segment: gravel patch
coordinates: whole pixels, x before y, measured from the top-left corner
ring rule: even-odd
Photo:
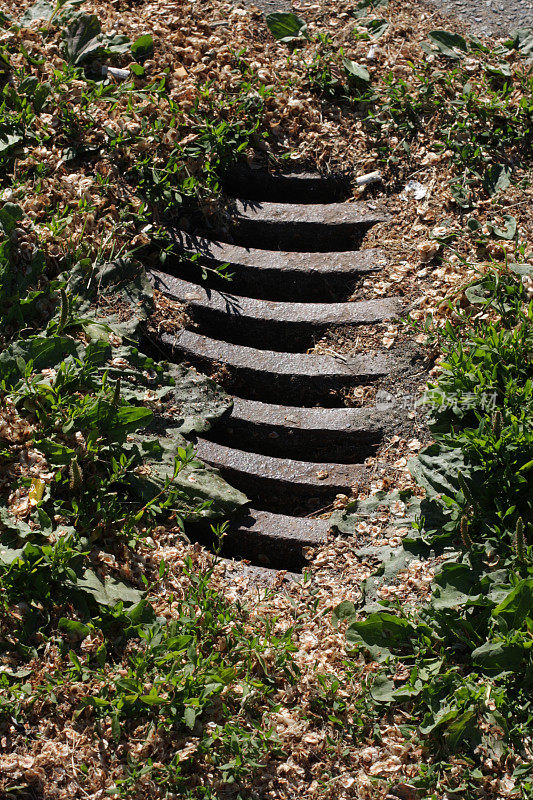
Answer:
[[[476,34],[499,37],[507,35],[517,28],[533,26],[533,2],[528,0],[427,0],[431,5],[436,7],[441,14],[448,14],[452,17],[456,17],[456,21],[466,25],[468,31]]]
[[[451,24],[466,26],[467,30],[472,33],[498,37],[507,35],[516,28],[533,26],[533,2],[529,0],[426,0],[427,4],[437,9],[440,14],[449,15]],[[293,11],[293,4],[290,0],[252,0],[244,4],[257,6],[266,14],[276,11]],[[297,12],[298,2],[294,10]]]

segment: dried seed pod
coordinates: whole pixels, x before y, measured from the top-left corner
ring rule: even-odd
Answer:
[[[439,249],[439,244],[433,241],[426,241],[417,245],[417,249],[419,256],[420,261],[423,263],[427,263],[432,260],[437,253]]]
[[[466,549],[471,549],[473,543],[469,533],[469,525],[468,518],[464,515],[462,515],[460,523],[460,529],[461,537],[463,544]]]
[[[525,551],[526,545],[524,531],[524,523],[522,517],[519,517],[517,521],[516,526],[514,537],[514,545],[516,556],[518,561],[523,562],[525,561]]]
[[[69,300],[66,293],[63,287],[60,291],[60,312],[58,326],[58,330],[61,332],[65,326],[68,318],[69,310]]]
[[[499,410],[494,413],[492,420],[492,432],[495,438],[495,439],[499,440],[501,436],[503,424],[503,420],[501,412]]]
[[[121,380],[119,376],[115,384],[112,401],[112,405],[114,406],[118,406],[120,399]]]
[[[73,491],[78,492],[81,490],[83,482],[83,475],[82,470],[76,458],[71,461],[69,472],[70,478],[69,484],[69,488]]]

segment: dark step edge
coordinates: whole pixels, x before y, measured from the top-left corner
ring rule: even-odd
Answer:
[[[231,194],[249,199],[282,202],[319,203],[340,201],[349,197],[351,193],[351,183],[347,176],[338,173],[322,174],[303,171],[284,172],[276,173],[262,169],[256,170],[239,165],[226,173],[222,182],[225,190]]]

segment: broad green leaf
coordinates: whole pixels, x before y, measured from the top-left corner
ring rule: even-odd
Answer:
[[[495,67],[490,65],[485,68],[487,74],[497,77],[508,78],[512,77],[512,71],[510,65],[504,62]]]
[[[13,562],[17,560],[23,556],[24,548],[11,548],[4,546],[0,543],[0,565],[6,567],[10,566]]]
[[[365,22],[364,25],[367,29],[370,35],[377,39],[381,37],[389,28],[389,23],[386,19],[381,18],[377,19],[373,19],[368,22]]]
[[[28,8],[22,16],[20,21],[22,26],[28,26],[33,20],[40,19],[47,21],[51,19],[54,13],[54,5],[46,0],[37,0],[33,5]]]
[[[68,60],[74,65],[79,66],[90,59],[96,57],[104,52],[104,48],[100,37],[101,31],[100,23],[96,15],[81,14],[72,21],[64,35]]]
[[[148,408],[136,406],[124,406],[117,409],[116,416],[116,425],[121,431],[128,432],[132,432],[145,427],[149,424],[153,417],[153,413]],[[115,426],[115,420],[111,425]]]
[[[126,36],[121,34],[118,34],[111,37],[107,36],[105,39],[105,48],[108,54],[118,55],[126,53],[130,51],[131,43],[130,39]]]
[[[533,28],[529,27],[524,27],[516,30],[511,34],[511,39],[505,42],[505,47],[517,49],[520,53],[529,62],[533,61]]]
[[[436,443],[424,449],[417,457],[410,460],[408,464],[410,472],[420,485],[425,489],[429,498],[443,494],[454,497],[458,489],[458,484],[456,478],[457,474],[460,470],[468,479],[468,475],[463,455],[460,449],[450,449]]]
[[[370,692],[373,699],[381,703],[404,702],[419,695],[423,687],[422,681],[416,681],[414,685],[406,684],[397,686],[394,681],[388,678],[384,675],[378,675],[372,685]]]
[[[433,586],[433,596],[431,602],[432,607],[439,610],[455,608],[474,603],[479,599],[479,586],[469,565],[464,563],[446,562],[436,576]]]
[[[509,630],[519,630],[527,618],[533,616],[533,578],[521,580],[510,592],[505,599],[493,610],[492,615],[496,618],[501,617],[507,623]]]
[[[432,733],[441,726],[446,726],[459,716],[459,711],[456,705],[452,706],[445,701],[437,711],[430,711],[423,719],[419,727],[421,733],[427,735]]]
[[[232,399],[212,380],[194,370],[181,365],[169,365],[169,373],[175,384],[170,390],[170,397],[169,402],[173,408],[173,429],[185,435],[194,432],[203,432],[209,430],[213,424],[231,409]]]
[[[456,717],[446,728],[445,734],[447,746],[451,753],[455,752],[460,741],[467,737],[472,733],[477,721],[477,709],[471,708]]]
[[[189,706],[185,708],[184,715],[184,720],[185,724],[188,728],[192,730],[194,726],[196,719],[196,710],[192,707]]]
[[[133,627],[144,623],[150,623],[155,620],[155,616],[153,607],[146,599],[142,599],[141,601],[127,611],[126,615]]]
[[[441,30],[433,30],[428,35],[430,42],[438,48],[441,53],[447,57],[454,59],[459,59],[462,53],[468,52],[468,45],[466,41],[461,35]]]
[[[102,668],[104,667],[107,660],[107,647],[104,641],[98,648],[96,652],[96,657],[98,665]]]
[[[516,218],[511,215],[505,215],[504,219],[505,223],[505,228],[501,228],[495,227],[492,228],[494,235],[501,239],[506,240],[511,240],[515,237],[517,229],[517,223]]]
[[[75,455],[75,450],[61,443],[48,439],[39,440],[38,446],[39,450],[45,454],[52,465],[66,465],[70,464]]]
[[[367,16],[369,12],[375,11],[378,9],[382,9],[387,8],[388,4],[388,0],[359,0],[353,15],[358,19],[362,19]]]
[[[346,632],[346,638],[349,643],[363,645],[377,660],[381,660],[391,654],[391,649],[397,649],[410,643],[415,634],[415,630],[410,622],[405,619],[386,612],[376,612],[370,614],[365,620],[352,622]]]
[[[180,490],[180,501],[186,509],[189,505],[194,507],[201,503],[206,503],[200,514],[202,518],[215,518],[234,512],[249,501],[246,495],[230,486],[221,476],[218,471],[194,461],[180,471],[174,480],[173,486]],[[177,449],[185,444],[185,440],[178,434],[167,431],[166,436],[159,433],[158,440],[160,447],[151,451],[146,461],[150,465],[151,474],[145,476],[134,474],[129,475],[129,485],[141,504],[147,503],[159,492],[166,481],[171,479],[174,473]],[[133,434],[132,438],[136,446],[143,447],[148,443],[153,441],[153,434]]]
[[[332,615],[332,620],[334,627],[337,627],[340,621],[348,619],[355,615],[355,607],[353,603],[349,601],[343,601],[333,610]]]
[[[119,718],[118,713],[111,714],[111,732],[112,736],[115,741],[119,741],[121,736],[121,727]]]
[[[511,181],[510,179],[511,173],[509,169],[503,165],[495,165],[488,168],[483,179],[483,184],[486,191],[489,196],[492,196],[505,189],[510,185]]]
[[[23,139],[22,135],[16,134],[2,133],[0,136],[0,157],[4,156],[10,151],[16,147]]]
[[[487,642],[472,652],[472,659],[473,663],[481,666],[483,670],[490,672],[517,671],[522,660],[526,652],[524,646],[518,643],[504,642],[492,643],[494,642]]]
[[[141,601],[143,594],[141,591],[111,577],[107,577],[104,583],[92,570],[86,569],[82,577],[70,585],[77,590],[91,597],[99,604],[105,606],[115,606],[119,601],[127,605],[136,605]]]
[[[366,68],[347,58],[343,58],[342,62],[345,69],[350,78],[362,89],[367,88],[370,83],[370,74]]]
[[[59,629],[78,636],[84,638],[91,633],[91,628],[78,620],[63,617],[58,620],[58,627]]]
[[[43,109],[50,94],[52,89],[51,84],[47,83],[42,83],[37,86],[33,98],[33,106],[36,113],[40,114]]]
[[[117,260],[95,267],[89,262],[81,262],[67,275],[69,292],[80,297],[78,312],[82,316],[91,317],[90,323],[104,323],[108,331],[112,330],[125,338],[138,341],[141,326],[151,312],[153,305],[153,292],[142,263],[133,259],[115,259]],[[112,306],[119,298],[122,307],[126,304],[133,310],[130,316],[118,312],[99,317],[94,312],[94,302],[97,292],[100,298],[106,298]],[[104,338],[101,333],[94,338]]]
[[[154,44],[152,36],[148,34],[146,34],[139,37],[136,41],[131,44],[131,52],[136,61],[142,62],[151,57],[154,51]]]
[[[307,38],[307,23],[294,14],[289,12],[274,12],[266,15],[266,22],[269,29],[275,38],[280,42],[287,43],[303,38]]]

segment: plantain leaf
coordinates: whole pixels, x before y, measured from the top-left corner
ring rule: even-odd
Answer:
[[[300,18],[294,14],[289,12],[274,12],[266,15],[266,22],[269,29],[275,38],[281,42],[286,43],[307,37],[307,24]]]
[[[366,68],[347,58],[343,58],[343,65],[349,77],[359,88],[363,89],[367,88],[370,83],[370,75]]]
[[[444,56],[457,60],[462,57],[462,53],[468,52],[468,46],[466,41],[461,35],[441,30],[434,30],[429,33],[428,37],[432,45],[436,46]]]
[[[494,165],[489,167],[483,179],[483,184],[486,191],[489,196],[493,196],[499,192],[507,188],[511,184],[510,176],[511,174],[509,169],[503,165]]]
[[[71,22],[64,34],[66,46],[66,51],[69,62],[78,67],[88,60],[104,53],[105,51],[100,37],[101,33],[101,27],[98,19],[95,15],[81,14]]]
[[[154,51],[154,44],[152,36],[148,34],[146,34],[139,37],[136,41],[131,44],[131,53],[137,62],[141,63],[152,56]]]
[[[47,0],[37,0],[33,5],[28,8],[22,16],[20,22],[23,27],[29,25],[33,20],[40,19],[47,21],[52,18],[54,11],[54,6]]]
[[[386,19],[380,18],[378,19],[373,19],[368,22],[363,23],[367,29],[370,35],[377,39],[381,37],[389,28],[389,23]]]

